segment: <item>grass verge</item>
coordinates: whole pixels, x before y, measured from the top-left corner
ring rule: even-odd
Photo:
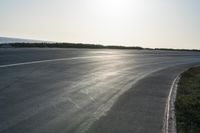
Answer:
[[[178,133],[200,133],[200,67],[194,67],[196,68],[192,68],[187,71],[183,73],[182,73],[180,81],[179,80],[177,94],[175,105],[176,112],[177,132]]]

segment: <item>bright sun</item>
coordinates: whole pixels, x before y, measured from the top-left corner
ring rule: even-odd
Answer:
[[[98,2],[98,6],[102,8],[102,10],[103,10],[108,13],[119,13],[123,11],[123,12],[129,8],[130,2],[132,0],[101,0]]]
[[[95,6],[98,11],[99,12],[103,15],[112,16],[119,16],[126,15],[124,16],[131,14],[135,14],[140,13],[143,9],[144,11],[144,5],[143,0],[97,0],[96,2],[96,6]]]

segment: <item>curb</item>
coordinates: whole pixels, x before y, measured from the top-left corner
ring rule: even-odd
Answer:
[[[180,75],[178,75],[173,82],[171,86],[169,95],[168,96],[166,106],[164,120],[164,124],[163,133],[177,133],[176,130],[176,121],[175,110],[175,106],[174,104],[176,99],[177,87],[180,77]]]

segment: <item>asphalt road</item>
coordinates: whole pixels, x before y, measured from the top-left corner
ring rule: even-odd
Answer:
[[[172,82],[179,73],[192,66],[200,64],[200,53],[194,52],[145,51],[129,50],[114,50],[60,49],[0,49],[0,133],[88,133],[158,133],[162,132],[165,108],[166,103]]]

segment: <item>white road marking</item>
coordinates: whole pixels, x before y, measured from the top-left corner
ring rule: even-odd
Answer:
[[[169,116],[170,112],[170,103],[172,98],[170,97],[172,97],[172,93],[175,86],[177,79],[178,81],[179,76],[177,76],[173,82],[170,89],[170,93],[169,93],[166,105],[165,115],[166,117],[164,123],[165,127],[164,125],[164,133],[168,133],[169,131],[169,121],[170,117],[169,119],[170,114]]]
[[[65,61],[69,60],[84,59],[99,58],[108,57],[112,58],[113,57],[124,57],[135,56],[131,54],[116,55],[118,54],[115,55],[105,55],[101,56],[103,55],[99,56],[87,56],[81,57],[63,58],[54,59],[42,60],[34,61],[26,62],[16,63],[12,64],[0,65],[0,68],[13,67],[25,65],[27,65],[41,63],[51,62],[58,61]],[[160,64],[156,62],[155,64]],[[154,64],[153,62],[152,64]]]
[[[53,59],[45,60],[34,61],[28,62],[16,63],[14,64],[0,65],[0,68],[12,67],[24,65],[34,64],[41,63],[49,62],[58,61],[74,60],[77,59],[87,59],[97,57],[103,57],[101,56],[86,56],[84,57],[80,57],[66,58]]]
[[[86,59],[95,58],[110,57],[115,57],[120,56],[118,57],[122,56],[120,57],[125,56],[134,56],[132,55],[126,54],[128,55],[105,55],[101,56],[103,55],[99,56],[90,56],[78,57],[66,58],[62,58],[54,59],[44,60],[32,61],[28,62],[16,63],[12,64],[0,65],[0,68],[13,67],[25,65],[27,65],[41,63],[49,62],[60,61],[74,60],[79,59]]]

